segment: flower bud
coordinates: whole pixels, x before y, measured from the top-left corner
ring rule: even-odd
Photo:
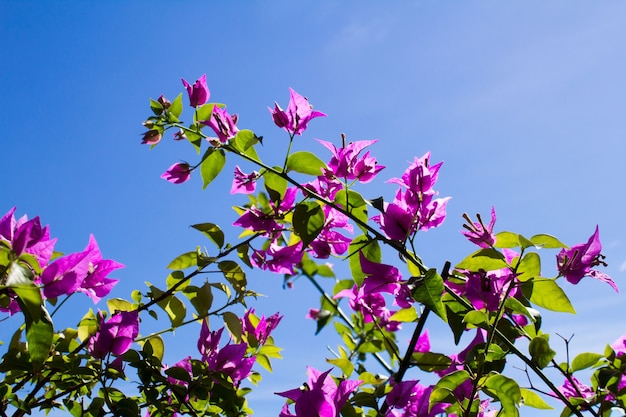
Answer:
[[[161,131],[160,131],[156,129],[152,129],[144,133],[142,140],[142,144],[157,145],[155,144],[159,143],[162,137]]]

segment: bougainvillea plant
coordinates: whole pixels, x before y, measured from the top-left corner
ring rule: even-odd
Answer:
[[[587,242],[568,246],[549,234],[524,235],[506,231],[496,232],[496,210],[492,207],[489,223],[465,215],[461,236],[476,246],[474,253],[436,268],[426,264],[416,251],[416,235],[443,224],[450,197],[440,197],[436,184],[443,165],[432,160],[430,151],[410,161],[400,177],[387,179],[396,190],[391,202],[367,194],[369,182],[386,173],[375,154],[378,139],[332,143],[324,140],[302,142],[315,151],[292,151],[292,143],[326,114],[315,109],[304,96],[292,89],[285,109],[275,102],[268,115],[287,140],[272,142],[271,156],[260,158],[262,137],[238,125],[238,116],[227,111],[225,105],[212,102],[205,74],[192,84],[182,79],[191,113],[183,123],[184,92],[171,101],[163,96],[149,102],[152,114],[145,120],[141,143],[154,147],[169,138],[192,147],[198,155],[197,162],[174,162],[160,177],[176,185],[201,177],[203,190],[223,172],[227,158],[236,158],[230,193],[236,205],[230,226],[208,222],[192,225],[215,245],[211,250],[194,249],[171,260],[165,282],[133,290],[128,299],[108,297],[117,280],[108,276],[124,265],[104,258],[93,235],[83,251],[66,255],[55,252],[56,240],[37,218],[15,217],[15,207],[0,219],[0,308],[5,326],[13,322],[14,334],[6,334],[0,364],[0,416],[63,410],[74,416],[201,416],[242,416],[254,413],[245,396],[261,382],[259,367],[271,371],[271,361],[282,357],[271,333],[281,322],[282,314],[258,315],[252,305],[257,294],[247,286],[259,269],[281,275],[288,286],[303,277],[320,296],[320,305],[310,306],[309,318],[316,321],[317,330],[334,329],[343,341],[325,369],[309,368],[301,386],[275,393],[286,401],[277,416],[517,416],[521,407],[551,409],[548,398],[560,402],[563,415],[607,416],[626,402],[626,335],[599,353],[586,352],[558,364],[553,344],[542,330],[541,310],[574,313],[565,291],[568,285],[585,285],[585,277],[598,279],[617,291],[617,284],[598,268],[605,266],[597,227]],[[165,340],[162,335],[184,326],[197,328],[197,344],[173,365],[164,364]],[[72,323],[64,323],[56,313],[75,293],[83,293],[99,306]],[[435,320],[447,326],[457,345],[455,354],[433,352],[427,326]],[[346,263],[349,277],[337,277],[328,260]],[[521,381],[506,362],[517,357],[527,378]],[[398,337],[400,330],[413,332],[408,344]],[[226,241],[229,229],[237,230],[238,238]],[[163,326],[161,330],[151,331],[146,322]]]

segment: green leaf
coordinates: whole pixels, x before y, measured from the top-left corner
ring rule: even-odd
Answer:
[[[455,269],[474,271],[481,271],[479,270],[491,271],[501,269],[508,266],[502,253],[489,247],[488,249],[481,249],[468,256],[455,267]]]
[[[203,316],[207,315],[212,305],[213,299],[211,285],[207,282],[201,287],[190,286],[186,287],[183,291],[184,295],[188,297],[191,303],[196,310],[199,316]]]
[[[43,302],[40,289],[34,284],[30,283],[30,285],[20,285],[10,286],[18,297],[18,302],[22,311],[29,321],[35,322],[40,320],[43,306]]]
[[[150,100],[150,107],[154,114],[157,116],[161,115],[163,111],[163,107],[161,103],[160,104],[157,100],[151,99]]]
[[[445,370],[449,368],[451,364],[451,359],[447,356],[443,354],[430,352],[417,352],[412,354],[411,360],[411,364],[418,366],[422,370],[426,372],[432,372],[438,370]]]
[[[39,319],[35,321],[31,321],[29,315],[26,315],[26,337],[28,349],[30,355],[30,359],[35,368],[39,368],[46,360],[49,357],[52,345],[54,331],[52,321],[48,313],[42,304],[40,310]]]
[[[177,286],[178,291],[182,290],[189,285],[190,281],[185,275],[182,271],[176,270],[171,273],[166,279],[166,284],[168,290],[175,286]],[[182,284],[181,281],[185,281]]]
[[[365,276],[362,270],[361,265],[359,251],[370,261],[380,263],[382,260],[382,253],[379,245],[377,241],[372,239],[365,235],[361,235],[353,239],[349,246],[349,264],[353,279],[354,279],[357,284],[361,285]]]
[[[78,336],[81,341],[85,341],[93,334],[97,331],[98,321],[92,309],[88,309],[90,310],[85,314],[81,320],[78,325]]]
[[[149,348],[153,356],[159,359],[159,361],[162,361],[164,356],[164,341],[160,336],[156,335],[149,338],[144,342],[144,347],[146,344],[150,346]]]
[[[541,276],[541,265],[540,258],[538,254],[534,252],[528,252],[522,259],[518,266],[517,271],[520,275],[517,276],[518,280],[522,281],[526,281],[533,278],[537,278]]]
[[[220,173],[224,167],[226,160],[225,155],[223,150],[218,148],[209,148],[205,154],[202,161],[200,168],[201,174],[203,181],[203,189],[205,189]]]
[[[244,152],[259,142],[258,137],[250,130],[244,129],[237,132],[235,137],[230,142],[232,146],[240,152]]]
[[[535,392],[525,388],[520,388],[521,393],[522,397],[522,403],[523,405],[539,409],[555,409],[546,402]]]
[[[295,234],[300,237],[303,243],[303,249],[307,247],[319,234],[323,229],[325,222],[325,216],[322,207],[316,202],[303,202],[296,205],[293,215],[293,225]]]
[[[413,322],[417,320],[418,316],[417,312],[413,306],[407,308],[401,309],[394,313],[389,319],[389,321],[406,322]]]
[[[503,417],[516,417],[520,414],[516,405],[520,403],[522,396],[521,391],[519,386],[515,380],[509,378],[499,374],[492,374],[486,379],[485,386],[488,393],[493,393],[500,401],[502,405],[502,411],[498,414]]]
[[[239,343],[241,340],[243,330],[242,327],[242,323],[239,317],[233,313],[227,311],[222,314],[224,322],[226,327],[229,331],[232,336],[235,343]]]
[[[571,367],[573,372],[591,367],[597,364],[600,359],[603,358],[603,355],[589,352],[585,352],[577,355],[572,362]]]
[[[189,268],[193,266],[197,266],[197,251],[192,251],[180,255],[170,262],[167,268],[173,270],[181,270]]]
[[[164,371],[166,375],[177,380],[186,382],[190,382],[191,378],[188,371],[178,366],[174,366],[169,368]]]
[[[247,283],[246,275],[242,268],[234,261],[226,260],[228,261],[223,261],[218,264],[218,267],[222,272],[237,294],[242,294],[245,290]]]
[[[325,163],[313,153],[305,151],[293,152],[288,158],[286,168],[287,172],[294,171],[305,174],[316,176],[322,175],[321,168],[326,167]]]
[[[194,116],[194,122],[203,121],[207,121],[211,118],[215,104],[213,103],[207,103],[196,109],[196,112]]]
[[[180,93],[171,103],[170,108],[169,106],[168,112],[172,115],[178,120],[178,119],[182,113],[183,109],[182,93]]]
[[[111,314],[113,314],[118,311],[124,311],[126,312],[135,310],[137,308],[133,304],[126,300],[119,298],[115,298],[107,300],[107,306]]]
[[[489,322],[489,315],[485,311],[481,310],[472,310],[467,313],[463,319],[464,322],[470,324],[477,326],[483,325],[487,325]]]
[[[224,234],[218,225],[211,223],[200,223],[202,224],[197,224],[190,226],[193,228],[201,232],[217,245],[221,249],[224,244]]]
[[[271,200],[275,202],[281,201],[285,194],[288,184],[287,180],[281,176],[274,173],[270,171],[266,171],[263,175],[264,182],[264,186],[268,193]],[[280,168],[275,168],[279,171],[280,171]]]
[[[423,278],[415,282],[415,287],[412,292],[412,295],[414,299],[429,308],[445,321],[447,321],[446,311],[442,302],[442,295],[444,291],[444,287],[443,280],[434,268],[430,268],[426,273]]]
[[[186,307],[178,298],[173,295],[170,295],[156,303],[167,313],[173,327],[177,327],[182,324],[186,316]],[[165,292],[150,284],[149,285],[151,299],[157,299],[165,294]]]
[[[574,314],[576,313],[569,299],[563,291],[554,280],[541,278],[526,282],[531,286],[531,294],[529,298],[532,303],[552,311],[570,313]]]
[[[494,246],[498,248],[514,248],[519,246],[519,238],[517,234],[512,232],[504,231],[496,234],[496,241]]]
[[[336,358],[332,359],[327,359],[327,362],[336,366],[338,366],[346,377],[350,377],[351,375],[354,371],[354,366],[349,359],[345,358]]]
[[[522,235],[518,235],[520,247],[523,249],[530,248],[528,247],[533,247],[534,245],[531,241]]]
[[[542,369],[549,365],[552,360],[555,356],[556,352],[550,348],[548,340],[549,335],[545,334],[536,337],[532,339],[530,343],[528,348],[531,355],[532,360],[538,367]]]
[[[446,375],[437,382],[432,391],[430,397],[430,403],[432,404],[446,402],[452,402],[456,401],[456,397],[452,394],[454,390],[470,378],[470,374],[464,370],[458,370]]]
[[[531,237],[530,240],[535,246],[544,248],[555,249],[566,248],[569,247],[558,240],[558,239],[553,236],[546,234],[538,234]]]
[[[33,280],[34,276],[32,271],[28,267],[24,266],[17,262],[12,262],[9,267],[9,268],[6,280],[6,286],[13,288],[18,287],[28,287],[33,285]]]
[[[357,220],[364,224],[367,224],[369,219],[368,214],[367,203],[358,192],[351,190],[344,190],[339,191],[335,197],[334,202],[338,205],[343,208],[352,216]],[[357,222],[358,227],[365,233],[367,233],[367,229]]]

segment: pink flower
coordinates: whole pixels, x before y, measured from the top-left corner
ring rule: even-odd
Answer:
[[[348,399],[350,395],[362,382],[358,380],[344,380],[336,384],[331,377],[329,377],[330,370],[323,373],[311,367],[307,367],[309,377],[303,388],[298,388],[276,394],[289,399],[295,402],[295,414],[291,413],[287,404],[283,408],[279,416],[282,417],[339,417],[341,409]]]
[[[14,207],[0,219],[0,240],[9,243],[12,251],[16,256],[26,253],[33,255],[37,260],[40,266],[44,268],[50,260],[57,239],[50,239],[49,226],[42,227],[38,216],[30,220],[25,215],[16,221],[14,214],[16,208]]]
[[[208,100],[210,96],[210,92],[207,85],[206,80],[206,74],[203,74],[192,86],[184,79],[181,80],[188,93],[189,98],[190,102],[190,106],[195,107],[205,104]]]
[[[254,171],[252,173],[248,174],[243,173],[238,165],[235,168],[233,182],[230,193],[233,194],[239,193],[246,194],[250,194],[254,192],[256,188],[256,181],[260,175],[258,172]]]
[[[239,130],[236,125],[237,121],[237,115],[230,115],[225,109],[218,106],[213,107],[213,112],[209,120],[199,121],[203,124],[210,127],[216,134],[221,143],[226,143],[237,134],[238,130]]]
[[[277,313],[267,318],[264,315],[259,318],[254,315],[254,309],[249,309],[244,315],[242,319],[242,324],[243,332],[248,335],[248,339],[252,335],[256,341],[255,346],[263,346],[272,332],[278,325],[283,317]],[[247,341],[250,345],[250,340]]]
[[[149,130],[143,134],[142,141],[141,143],[144,144],[155,145],[159,143],[162,138],[162,133],[161,131],[156,129],[151,129],[153,130]]]
[[[571,376],[571,381],[573,381],[574,385],[566,378],[562,386],[558,388],[561,393],[567,398],[582,398],[586,400],[591,399],[596,396],[592,388],[582,383],[573,376]]]
[[[84,251],[67,255],[56,260],[45,268],[41,275],[40,280],[43,287],[43,293],[46,298],[55,298],[61,295],[68,295],[77,291],[85,293],[96,303],[102,298],[108,295],[118,281],[114,279],[108,278],[108,274],[113,271],[124,267],[124,265],[112,260],[104,260],[96,241],[92,234]]]
[[[588,276],[595,278],[610,285],[616,292],[620,292],[611,277],[597,270],[590,269],[595,266],[607,266],[603,260],[604,256],[600,253],[602,247],[599,238],[599,229],[597,225],[595,231],[586,244],[581,244],[575,245],[568,249],[562,249],[557,256],[557,267],[559,274],[565,277],[567,281],[573,284],[578,284],[583,277]]]
[[[188,163],[175,163],[169,167],[167,171],[163,173],[160,177],[164,179],[169,182],[176,184],[180,184],[185,182],[189,180],[191,171],[190,167]]]
[[[385,415],[394,417],[407,416],[434,417],[443,412],[446,404],[438,403],[430,407],[429,399],[433,390],[433,386],[426,386],[422,385],[417,381],[412,381],[404,381],[394,384],[391,392],[387,395],[386,402],[390,407],[390,411]]]
[[[301,262],[303,254],[302,251],[302,242],[289,246],[281,246],[274,242],[272,242],[267,250],[255,250],[250,260],[253,265],[261,269],[280,274],[284,274],[295,275],[294,266]]]
[[[139,328],[138,310],[128,312],[124,311],[112,315],[106,322],[101,315],[99,330],[92,337],[90,341],[90,350],[92,355],[98,359],[104,359],[108,354],[121,355],[128,351],[138,334]]]
[[[198,348],[202,356],[202,360],[207,363],[209,370],[222,373],[230,378],[236,387],[241,380],[248,376],[255,361],[255,357],[246,357],[247,346],[245,343],[235,344],[228,343],[220,349],[219,344],[224,327],[216,331],[210,331],[208,325],[206,318],[202,324],[201,332],[198,341]]]
[[[344,147],[338,149],[331,143],[317,139],[320,143],[332,152],[333,156],[328,164],[329,168],[334,175],[339,178],[344,178],[348,180],[358,180],[363,183],[368,183],[385,167],[378,165],[376,159],[369,156],[369,150],[364,156],[359,159],[358,157],[361,151],[368,146],[377,142],[377,140],[368,140],[352,142]]]
[[[482,248],[488,248],[494,246],[496,239],[493,230],[495,224],[496,218],[495,208],[492,205],[491,216],[491,220],[488,226],[485,226],[479,213],[477,216],[478,222],[472,222],[467,214],[464,213],[463,216],[468,222],[462,226],[467,230],[461,232],[469,241]]]
[[[268,108],[273,118],[275,124],[293,135],[297,134],[300,135],[306,130],[308,122],[317,117],[327,116],[323,113],[312,109],[307,99],[290,88],[290,102],[285,112],[276,102],[274,109]]]

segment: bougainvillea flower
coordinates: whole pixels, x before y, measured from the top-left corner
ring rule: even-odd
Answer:
[[[359,255],[360,263],[363,273],[367,275],[363,281],[362,287],[366,293],[375,292],[383,292],[391,294],[396,293],[401,279],[401,273],[396,267],[371,261],[365,257],[360,250]]]
[[[507,268],[494,271],[483,271],[478,272],[466,271],[463,272],[467,278],[465,285],[464,294],[476,309],[480,309],[485,308],[489,311],[497,311],[507,292],[509,297],[513,297],[517,295],[519,291],[515,275]]]
[[[253,206],[247,209],[233,224],[234,225],[258,232],[272,232],[280,230],[281,228],[275,220],[273,215],[264,213],[258,208]]]
[[[392,416],[396,417],[407,416],[434,417],[443,412],[446,406],[444,403],[436,403],[430,408],[429,398],[433,390],[433,386],[426,386],[422,385],[417,381],[403,381],[394,384],[392,390],[387,396],[386,401],[390,408],[386,416]]]
[[[42,268],[47,265],[52,255],[57,239],[50,239],[49,226],[42,227],[38,216],[29,221],[26,215],[17,220],[14,218],[15,206],[0,219],[0,241],[4,241],[8,242],[13,253],[18,256],[24,253],[29,253],[35,257]]]
[[[121,355],[129,349],[137,336],[139,331],[139,325],[138,310],[126,311],[119,312],[113,315],[106,321],[100,315],[100,325],[98,331],[91,337],[90,344],[91,355],[98,359],[104,359],[108,354]]]
[[[622,355],[626,354],[626,334],[625,334],[619,338],[614,342],[611,345],[611,347],[617,355]]]
[[[76,292],[81,283],[87,275],[89,268],[89,253],[85,251],[79,253],[75,253],[59,258],[47,266],[43,271],[40,278],[40,282],[42,286],[42,291],[45,298],[55,298],[61,295],[68,295]]]
[[[606,263],[603,261],[604,257],[600,252],[602,248],[599,236],[599,229],[597,225],[595,231],[586,243],[575,245],[568,249],[562,249],[557,256],[557,267],[559,274],[565,277],[567,281],[573,284],[578,284],[583,277],[588,276],[592,277],[608,284],[617,292],[620,292],[611,277],[597,270],[591,269],[592,267],[601,265],[606,267]]]
[[[596,396],[592,388],[582,383],[573,376],[571,376],[571,381],[567,377],[562,386],[558,387],[558,390],[567,398],[582,398],[586,400],[591,399]],[[570,382],[573,381],[576,386],[575,386]]]
[[[477,216],[478,222],[472,222],[466,213],[462,214],[468,223],[462,225],[466,230],[460,232],[471,242],[482,248],[488,248],[494,246],[496,239],[493,230],[495,224],[496,218],[495,208],[492,205],[491,214],[491,220],[488,226],[485,226],[479,213]]]
[[[344,147],[338,149],[331,143],[317,139],[321,144],[331,151],[333,155],[328,165],[331,172],[338,178],[344,178],[348,180],[358,180],[363,183],[368,183],[385,167],[378,165],[376,159],[370,156],[368,151],[363,157],[358,158],[361,151],[368,146],[377,142],[377,140],[368,140],[351,142]]]
[[[348,216],[326,205],[324,209],[325,220],[323,228],[319,234],[310,244],[308,249],[313,256],[319,259],[326,259],[331,255],[336,256],[344,254],[347,251],[352,240],[332,228],[343,229],[353,234],[353,228],[349,221]]]
[[[192,107],[196,107],[205,104],[208,100],[210,96],[210,92],[207,85],[206,78],[206,74],[203,74],[192,86],[184,79],[181,80],[188,93],[191,108]]]
[[[379,326],[383,327],[388,331],[397,331],[401,326],[401,322],[391,321],[390,318],[394,312],[389,310],[386,305],[385,297],[380,292],[364,292],[363,287],[359,287],[358,285],[354,285],[352,289],[345,289],[337,293],[333,298],[347,298],[351,309],[362,314],[365,323],[376,322]]]
[[[237,115],[230,115],[226,110],[226,108],[222,108],[218,106],[214,106],[212,115],[211,115],[210,119],[201,121],[199,122],[211,128],[216,134],[221,143],[226,143],[236,135],[239,130],[236,125],[237,121]]]
[[[242,319],[242,327],[244,335],[245,333],[248,337],[253,336],[257,343],[257,345],[264,345],[271,333],[278,325],[283,317],[278,312],[267,318],[264,315],[259,318],[254,315],[254,309],[249,309],[244,315]]]
[[[430,346],[429,333],[427,329],[418,337],[418,339],[414,349],[414,352],[430,352]]]
[[[322,176],[318,176],[317,179],[304,185],[305,188],[317,194],[322,197],[326,198],[333,201],[338,193],[344,186],[331,172],[329,176],[327,171]]]
[[[434,165],[430,165],[430,152],[428,152],[420,158],[415,157],[414,162],[406,169],[401,178],[394,178],[388,181],[390,183],[396,183],[409,190],[421,201],[423,195],[430,195],[434,194],[433,188],[438,178],[438,174],[443,162],[440,162]]]
[[[234,177],[230,193],[233,194],[239,193],[244,194],[250,194],[254,192],[256,188],[256,181],[260,176],[259,172],[255,171],[249,174],[243,173],[239,167],[240,166],[235,166]]]
[[[219,344],[224,328],[214,331],[209,330],[207,319],[203,320],[200,335],[197,344],[203,360],[211,371],[222,373],[231,378],[234,385],[238,385],[240,381],[248,376],[255,361],[255,357],[245,357],[247,349],[246,343],[234,344],[228,343],[220,349]]]
[[[348,399],[350,395],[362,382],[358,380],[344,380],[336,384],[329,375],[330,370],[323,373],[311,367],[307,367],[308,381],[302,387],[283,392],[277,393],[276,394],[294,401],[295,414],[290,411],[286,403],[279,415],[281,417],[339,417],[341,409]]]
[[[102,259],[101,253],[94,236],[90,234],[90,240],[84,251],[67,255],[56,260],[45,268],[40,277],[43,293],[46,298],[53,298],[63,295],[68,295],[76,291],[85,293],[96,303],[102,298],[108,295],[118,281],[114,279],[108,278],[108,274],[113,271],[124,267],[124,265],[115,261]]]
[[[302,249],[302,242],[289,246],[281,246],[274,242],[272,242],[267,250],[255,250],[253,254],[250,258],[251,263],[258,268],[280,274],[284,274],[295,275],[294,266],[301,262],[303,254]]]
[[[296,134],[301,135],[306,129],[309,121],[317,117],[327,116],[323,113],[312,109],[307,99],[290,88],[290,101],[286,110],[283,110],[276,102],[274,109],[268,108],[276,125],[281,128],[292,134]]]
[[[151,129],[144,133],[142,138],[142,142],[140,143],[144,144],[155,145],[159,143],[162,138],[162,132],[159,130],[155,129]]]
[[[176,184],[180,184],[185,182],[189,180],[191,172],[190,165],[184,162],[182,163],[176,163],[170,166],[167,171],[163,173],[160,177],[164,179],[169,182]]]
[[[101,299],[109,294],[113,287],[117,284],[118,280],[114,279],[108,278],[108,274],[117,269],[123,268],[126,266],[116,261],[103,259],[98,245],[93,235],[90,235],[90,241],[84,252],[89,252],[88,261],[88,268],[87,275],[82,281],[78,287],[78,291],[84,293],[96,303]]]

